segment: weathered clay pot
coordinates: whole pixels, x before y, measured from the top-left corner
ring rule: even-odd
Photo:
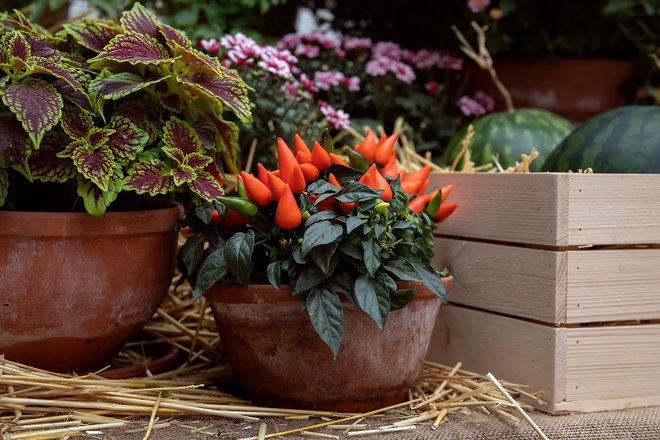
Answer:
[[[266,405],[347,412],[367,411],[403,401],[406,397],[408,388],[416,379],[425,358],[441,301],[421,285],[417,285],[416,299],[403,308],[391,313],[382,332],[368,316],[343,299],[344,317],[344,334],[338,357],[334,362],[330,350],[320,339],[311,325],[307,312],[301,310],[299,299],[291,295],[287,286],[278,294],[270,285],[257,285],[245,290],[238,286],[222,286],[216,285],[205,295],[211,304],[224,349],[235,374],[248,391],[255,402]],[[451,283],[450,277],[443,280],[448,290]]]
[[[168,289],[174,269],[177,239],[175,224],[182,214],[181,206],[166,209],[129,212],[109,212],[97,218],[81,213],[0,212],[0,337],[0,351],[7,359],[54,371],[65,372],[86,372],[103,366],[131,336],[138,332],[152,316]]]

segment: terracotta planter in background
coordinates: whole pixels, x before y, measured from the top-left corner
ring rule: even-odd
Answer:
[[[131,336],[139,332],[157,309],[170,284],[175,262],[177,236],[174,225],[182,213],[180,206],[166,209],[130,212],[109,212],[97,218],[81,213],[0,212],[0,333],[0,351],[7,359],[58,372],[87,372],[103,366]]]
[[[542,108],[565,117],[573,122],[584,122],[591,117],[615,107],[629,103],[621,92],[621,86],[634,72],[634,62],[612,59],[562,59],[557,62],[545,61],[532,62],[510,59],[498,59],[493,62],[499,78],[509,91],[516,108],[523,108],[527,107]],[[482,71],[475,71],[470,85],[473,90],[483,90],[495,99],[497,112],[505,110],[503,99],[497,91],[488,74]]]
[[[426,355],[441,301],[420,284],[417,284],[416,298],[404,308],[390,313],[384,331],[380,331],[370,317],[343,299],[344,319],[344,336],[338,357],[334,362],[330,350],[320,339],[311,325],[307,312],[301,310],[299,298],[292,296],[287,286],[279,294],[269,285],[254,285],[245,290],[238,286],[214,286],[206,295],[211,305],[226,354],[235,375],[248,391],[255,402],[265,405],[348,412],[362,412],[404,401],[409,387],[417,377]],[[443,279],[446,289],[450,289],[451,277]],[[412,287],[411,283],[400,283],[400,287]]]

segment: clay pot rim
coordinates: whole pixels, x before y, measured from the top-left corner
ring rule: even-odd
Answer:
[[[238,284],[227,284],[223,285],[215,284],[205,295],[208,301],[224,303],[238,304],[271,303],[279,303],[295,301],[299,301],[299,296],[292,296],[290,285],[282,285],[278,293],[271,284],[249,284],[248,290],[244,289]],[[398,289],[416,288],[415,300],[422,299],[439,298],[428,290],[421,282],[402,281],[398,281],[397,284]],[[450,274],[449,276],[441,278],[446,291],[450,291],[453,283],[453,278]],[[344,296],[340,294],[341,302],[349,302]]]
[[[2,235],[27,236],[51,236],[64,237],[87,236],[140,235],[147,233],[157,233],[172,230],[172,225],[175,221],[184,219],[184,207],[176,202],[173,206],[159,209],[132,211],[111,211],[97,217],[91,215],[86,212],[56,212],[0,211],[0,230]]]

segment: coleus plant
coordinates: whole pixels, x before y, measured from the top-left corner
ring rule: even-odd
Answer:
[[[420,282],[445,302],[445,292],[440,273],[432,267],[434,226],[452,213],[458,205],[445,203],[451,185],[423,196],[429,183],[430,166],[407,174],[399,169],[394,148],[396,135],[377,139],[369,131],[362,144],[336,152],[326,130],[321,142],[315,142],[311,150],[297,134],[294,143],[295,154],[282,139],[278,140],[278,170],[269,171],[259,163],[257,175],[240,172],[235,195],[225,195],[190,212],[186,221],[190,234],[179,254],[179,269],[194,287],[194,297],[199,298],[216,283],[239,283],[246,289],[250,283],[270,284],[278,291],[283,284],[291,286],[292,294],[300,298],[302,308],[308,311],[314,329],[336,357],[343,337],[343,311],[340,295],[371,317],[380,329],[384,328],[390,311],[403,307],[414,298],[414,289],[397,289],[397,280]]]
[[[0,22],[0,131],[5,137],[0,143],[0,207],[7,198],[11,204],[15,202],[10,196],[12,169],[31,181],[66,183],[73,180],[88,213],[101,215],[123,190],[155,196],[189,190],[201,199],[212,200],[223,194],[219,174],[225,170],[237,172],[236,144],[238,133],[236,125],[220,117],[224,107],[229,108],[240,121],[251,122],[248,88],[240,77],[220,64],[219,60],[199,52],[181,32],[159,21],[153,14],[137,2],[132,10],[124,12],[119,23],[89,18],[66,24],[60,33],[51,35],[16,11],[12,19],[5,13]]]

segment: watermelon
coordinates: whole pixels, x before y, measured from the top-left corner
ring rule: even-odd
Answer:
[[[491,163],[493,155],[498,154],[500,164],[505,168],[512,166],[521,159],[521,154],[530,152],[534,148],[540,153],[540,157],[531,163],[530,171],[539,171],[543,161],[573,128],[572,124],[566,119],[545,110],[528,108],[517,110],[513,112],[503,112],[491,113],[472,122],[475,132],[469,147],[471,151],[471,160],[477,165]],[[441,165],[450,166],[460,150],[467,129],[462,129],[451,141],[449,145],[440,158]]]
[[[660,173],[660,106],[627,106],[617,108],[593,117],[563,140],[557,148],[546,160],[542,169],[546,171],[564,171],[592,168],[594,172],[603,173]]]

